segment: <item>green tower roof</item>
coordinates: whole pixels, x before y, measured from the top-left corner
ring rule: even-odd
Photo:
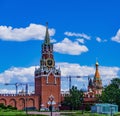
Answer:
[[[46,23],[46,30],[45,39],[44,43],[48,45],[49,43],[50,45],[50,39],[48,29],[48,23]]]

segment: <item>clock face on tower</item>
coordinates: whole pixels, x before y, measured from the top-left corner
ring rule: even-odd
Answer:
[[[49,58],[46,60],[46,63],[47,67],[53,67],[54,66],[54,62],[53,59]]]

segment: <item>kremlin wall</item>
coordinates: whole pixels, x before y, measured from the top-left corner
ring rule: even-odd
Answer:
[[[53,53],[53,45],[54,44],[50,43],[50,39],[48,29],[48,24],[46,27],[46,32],[44,41],[41,47],[42,51],[40,61],[40,67],[36,69],[35,68],[34,74],[35,92],[34,94],[29,94],[25,93],[21,94],[0,94],[0,103],[2,103],[5,105],[10,105],[17,108],[18,110],[22,110],[26,108],[26,107],[29,108],[33,107],[39,110],[42,108],[49,108],[50,105],[54,106],[55,109],[59,108],[60,104],[61,106],[61,101],[65,99],[63,98],[67,95],[69,95],[69,92],[61,92],[61,73],[60,69],[56,69],[55,65],[55,61]],[[102,92],[102,80],[101,80],[98,68],[99,65],[97,61],[95,65],[96,67],[94,78],[92,81],[92,79],[88,77],[88,90],[84,92],[84,103],[95,103],[96,101],[95,95],[97,94],[101,94]]]

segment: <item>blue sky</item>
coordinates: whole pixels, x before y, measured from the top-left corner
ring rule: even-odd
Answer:
[[[51,41],[54,45],[54,55],[56,63],[56,66],[61,68],[62,76],[75,75],[82,75],[80,76],[89,75],[93,75],[95,71],[95,63],[97,58],[99,65],[99,69],[103,83],[108,84],[110,79],[114,77],[120,77],[120,56],[119,52],[120,48],[120,13],[119,15],[120,7],[120,0],[102,0],[98,1],[94,0],[35,0],[0,0],[0,54],[0,83],[3,84],[7,82],[9,83],[22,82],[29,82],[34,81],[34,71],[35,67],[39,66],[39,61],[41,57],[41,45],[44,39],[46,22],[48,22],[49,26],[49,30]],[[76,79],[72,79],[73,84],[81,88],[83,84],[86,84],[86,79],[82,78],[77,80]],[[67,86],[62,86],[62,90],[68,89],[68,85],[63,83],[68,83],[67,79],[62,81],[62,84]],[[2,86],[1,92],[6,92],[8,88]]]

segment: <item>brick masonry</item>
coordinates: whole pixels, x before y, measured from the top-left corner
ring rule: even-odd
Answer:
[[[21,95],[7,94],[1,94],[0,97],[0,103],[2,103],[7,106],[8,105],[10,105],[17,108],[18,110],[22,110],[26,107],[36,107],[36,109],[39,109],[39,96],[35,95]]]

